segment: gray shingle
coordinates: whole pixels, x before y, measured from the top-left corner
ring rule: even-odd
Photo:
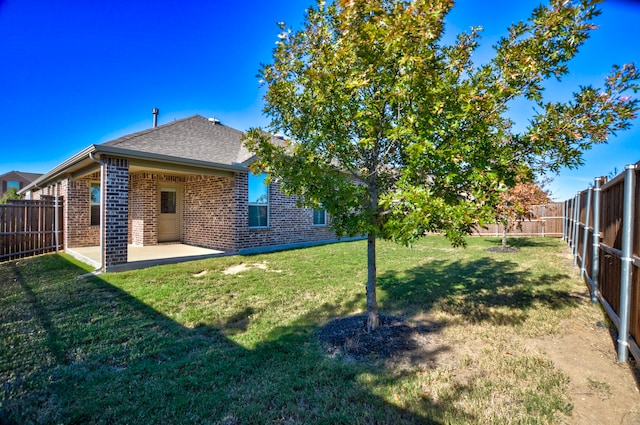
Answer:
[[[199,115],[190,117],[119,138],[102,144],[103,145],[144,152],[230,165],[236,163],[242,163],[254,156],[245,149],[241,141],[243,132],[221,124],[210,121],[206,118]]]

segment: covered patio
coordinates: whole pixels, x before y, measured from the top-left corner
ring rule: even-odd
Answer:
[[[122,271],[148,267],[161,264],[169,264],[181,262],[222,256],[227,254],[223,251],[204,248],[178,243],[164,243],[158,245],[146,246],[128,245],[128,258],[126,263],[110,267],[109,271]],[[70,248],[65,251],[78,260],[97,268],[101,268],[101,251],[99,246]]]

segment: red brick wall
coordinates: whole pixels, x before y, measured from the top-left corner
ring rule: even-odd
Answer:
[[[248,203],[247,174],[239,175],[236,183],[237,195],[237,212],[238,220],[237,249],[316,241],[335,239],[335,233],[327,226],[313,226],[313,211],[309,209],[301,209],[296,206],[296,198],[286,196],[279,191],[279,185],[276,181],[269,186],[269,228],[248,228]]]
[[[127,193],[128,215],[124,211],[121,197],[112,198],[111,203],[116,205],[116,216],[119,223],[112,222],[107,234],[117,233],[119,256],[123,256],[123,232],[127,235],[126,240],[130,243],[144,246],[157,245],[158,188],[161,182],[180,183],[183,219],[181,239],[183,243],[232,252],[240,249],[334,239],[335,235],[328,226],[313,226],[313,210],[296,208],[295,198],[286,197],[279,192],[277,183],[271,184],[270,190],[269,228],[248,228],[248,204],[247,173],[239,173],[233,178],[194,175],[185,177],[172,175],[143,172],[132,174],[125,179],[125,165],[115,165],[116,179],[114,188],[123,193]],[[65,247],[83,247],[100,245],[99,226],[90,226],[90,182],[100,182],[100,171],[72,181],[65,179],[59,185],[59,195],[64,197],[64,221],[69,224],[64,230]],[[43,195],[55,195],[54,186],[34,192],[34,200]],[[122,221],[125,215],[128,226],[124,231]]]
[[[158,188],[159,175],[150,173],[135,173],[130,176],[129,205],[129,241],[134,245],[142,246],[157,245]]]
[[[186,179],[184,186],[183,203],[183,224],[182,239],[184,243],[199,246],[228,251],[235,251],[235,206],[234,185],[235,179],[231,178],[208,176],[193,176]]]

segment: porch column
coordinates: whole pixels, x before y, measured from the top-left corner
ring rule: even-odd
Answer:
[[[103,266],[106,271],[111,266],[127,263],[128,257],[128,204],[129,182],[129,164],[127,159],[103,157],[102,180],[104,184],[103,190],[104,202],[104,222],[102,239],[103,243]]]

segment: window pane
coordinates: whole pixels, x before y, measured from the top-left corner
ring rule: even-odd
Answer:
[[[7,184],[7,189],[14,188],[18,190],[20,189],[20,183],[16,181],[8,181]]]
[[[248,200],[249,204],[257,204],[268,205],[268,186],[265,184],[266,174],[261,174],[257,176],[249,173],[248,180]]]
[[[100,202],[100,187],[99,183],[91,183],[90,188],[90,195],[91,201],[90,199],[91,204],[99,204]]]
[[[249,206],[249,227],[267,227],[267,206]]]
[[[321,209],[314,209],[313,212],[313,224],[316,225],[322,225],[326,224],[325,221],[326,213],[325,215],[325,210]]]
[[[100,183],[90,183],[90,224],[93,226],[100,225]]]
[[[177,197],[176,195],[176,191],[172,190],[164,190],[164,188],[161,192],[161,197],[160,201],[161,205],[161,213],[166,214],[176,214],[176,201]]]
[[[99,225],[100,223],[100,205],[91,205],[91,224],[92,226]]]

